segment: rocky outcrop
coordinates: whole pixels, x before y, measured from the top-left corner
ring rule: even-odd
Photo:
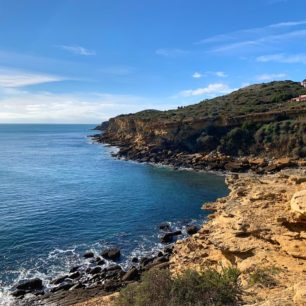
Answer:
[[[291,209],[293,212],[295,216],[297,221],[305,222],[306,225],[306,190],[302,190],[297,192],[293,195],[293,196],[291,200]]]
[[[227,182],[231,191],[228,197],[222,198],[211,204],[205,205],[204,209],[213,211],[207,223],[203,225],[199,232],[187,239],[176,243],[171,261],[171,270],[175,275],[188,269],[200,270],[209,267],[219,268],[230,265],[236,267],[242,272],[240,277],[243,289],[243,303],[250,305],[300,305],[306,305],[305,294],[306,272],[306,227],[303,217],[305,204],[306,182],[306,170],[284,170],[278,173],[263,176],[246,174],[228,176]]]

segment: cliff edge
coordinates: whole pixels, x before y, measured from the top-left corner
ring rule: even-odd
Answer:
[[[245,174],[227,176],[227,183],[230,189],[230,193],[227,197],[219,199],[214,203],[204,205],[203,209],[215,211],[209,217],[209,221],[205,223],[199,232],[186,240],[177,242],[171,261],[171,271],[175,274],[191,269],[199,270],[211,267],[219,269],[223,267],[234,266],[240,270],[241,276],[243,304],[254,305],[306,305],[306,170],[286,170],[275,174],[261,176]]]

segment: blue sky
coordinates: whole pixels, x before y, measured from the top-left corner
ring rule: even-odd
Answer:
[[[301,0],[206,0],[26,0],[0,0],[0,123],[96,123],[122,113],[129,113],[148,108],[167,109],[198,102],[204,99],[225,94],[249,84],[274,80],[289,79],[299,81],[306,77],[306,2]]]

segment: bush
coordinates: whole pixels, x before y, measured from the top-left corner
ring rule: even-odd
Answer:
[[[217,305],[234,305],[238,302],[239,291],[238,278],[239,274],[238,270],[230,267],[219,272],[213,269],[207,269],[200,273],[193,271],[188,271],[176,278],[172,279],[168,270],[152,270],[144,274],[140,283],[129,285],[121,291],[119,297],[114,304],[117,306],[181,306],[194,306]]]
[[[255,284],[260,285],[264,287],[271,288],[276,286],[277,284],[277,282],[273,276],[274,275],[280,272],[278,268],[273,267],[269,269],[258,268],[251,273],[250,272],[249,283],[252,286],[257,285]]]

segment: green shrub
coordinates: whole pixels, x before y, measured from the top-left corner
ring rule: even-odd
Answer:
[[[116,306],[180,306],[194,306],[217,305],[233,305],[237,304],[239,292],[238,278],[239,274],[238,270],[230,267],[219,272],[213,269],[207,269],[200,273],[193,271],[188,271],[176,278],[172,279],[168,270],[152,270],[144,274],[143,278],[139,284],[131,284],[121,291],[119,297],[115,303]]]
[[[253,286],[257,284],[268,288],[275,287],[277,284],[277,282],[273,276],[279,272],[279,269],[273,267],[269,269],[259,268],[255,269],[251,274],[250,272],[249,283],[252,287]]]

